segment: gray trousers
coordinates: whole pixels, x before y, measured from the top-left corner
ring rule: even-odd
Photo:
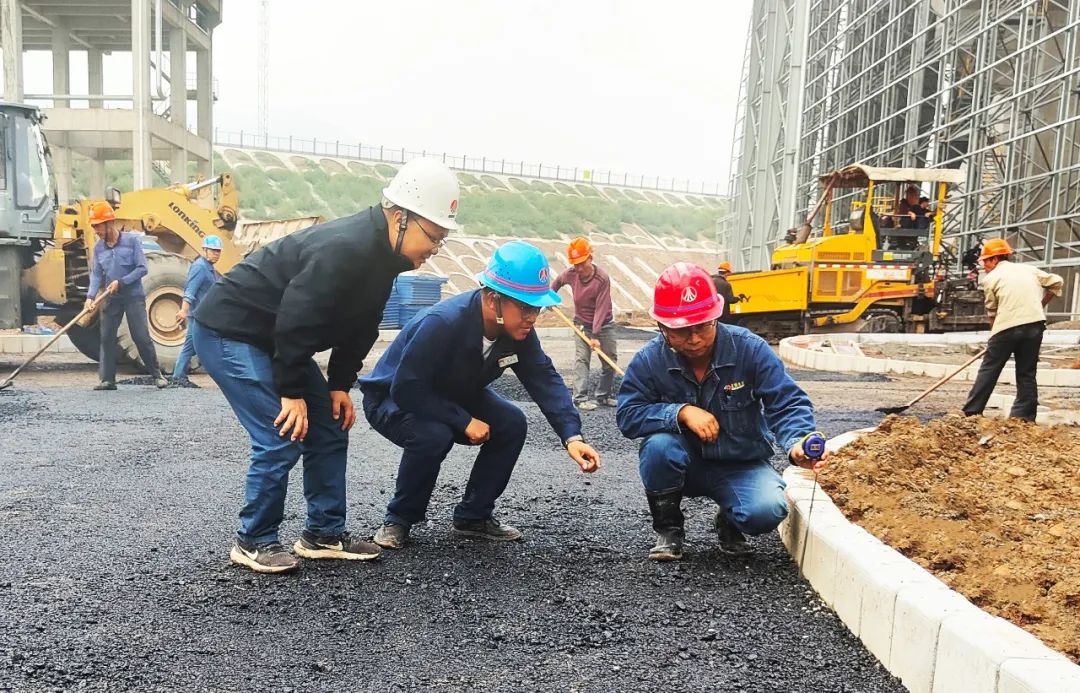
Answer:
[[[590,363],[593,351],[591,347],[582,340],[576,340],[574,375],[574,401],[577,403],[594,398],[599,399],[612,396],[612,388],[614,377],[614,370],[603,359],[599,359],[601,364],[601,376],[595,392],[591,394],[589,384]],[[617,343],[615,337],[615,322],[608,322],[599,332],[594,335],[590,326],[578,325],[590,339],[596,339],[600,341],[601,349],[608,357],[617,362]]]
[[[153,342],[149,333],[145,300],[145,296],[114,296],[106,302],[99,320],[100,328],[99,379],[104,382],[114,382],[116,373],[117,334],[120,325],[126,314],[130,333],[137,348],[139,355],[149,374],[156,377],[160,375],[160,371]]]

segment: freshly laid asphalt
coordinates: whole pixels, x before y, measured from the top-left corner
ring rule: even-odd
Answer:
[[[775,533],[753,540],[755,554],[739,560],[719,555],[709,529],[713,509],[703,500],[686,501],[688,544],[683,562],[656,565],[645,558],[653,536],[636,468],[636,444],[617,433],[610,408],[585,414],[586,436],[604,455],[604,468],[591,477],[576,471],[533,403],[521,402],[531,424],[527,446],[496,514],[525,532],[523,542],[494,545],[450,537],[449,515],[462,490],[475,451],[457,446],[444,465],[426,525],[414,528],[412,545],[372,563],[308,562],[293,576],[260,576],[228,564],[227,551],[241,501],[248,441],[218,390],[122,386],[118,392],[94,393],[82,387],[32,385],[0,393],[0,635],[0,691],[92,690],[335,691],[903,691],[804,583]],[[352,433],[348,481],[351,530],[370,535],[380,520],[396,475],[398,451],[360,421]],[[872,411],[819,410],[819,426],[829,435],[879,422]],[[292,476],[282,539],[289,545],[301,531],[304,507],[299,471]],[[521,386],[509,378],[499,389],[520,400]]]

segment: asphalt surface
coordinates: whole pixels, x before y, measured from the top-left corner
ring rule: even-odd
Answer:
[[[0,540],[6,555],[0,566],[0,690],[555,691],[903,691],[803,582],[775,534],[755,539],[753,556],[734,560],[717,553],[709,527],[713,508],[704,500],[686,501],[688,546],[682,563],[656,564],[645,559],[653,537],[636,467],[636,444],[618,435],[610,408],[585,414],[586,435],[604,454],[604,468],[590,477],[577,471],[533,404],[521,403],[531,422],[528,445],[496,513],[526,533],[520,543],[496,545],[453,539],[448,522],[470,468],[473,451],[457,446],[444,465],[426,525],[414,528],[412,545],[371,564],[306,562],[296,576],[260,576],[228,564],[227,549],[241,502],[249,443],[218,390],[124,386],[115,392],[30,384],[0,394]],[[377,526],[393,486],[398,450],[360,422],[351,435],[349,479],[350,528],[369,535]],[[827,435],[875,423],[880,414],[821,408],[819,422]],[[300,534],[304,512],[300,473],[293,473],[282,537],[289,544]],[[499,387],[521,400],[520,385],[510,379]]]

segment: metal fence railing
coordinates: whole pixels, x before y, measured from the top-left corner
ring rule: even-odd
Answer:
[[[571,167],[553,164],[534,163],[465,155],[455,155],[439,152],[419,151],[376,145],[306,138],[273,136],[241,131],[222,131],[215,128],[214,145],[307,155],[354,159],[395,164],[400,164],[421,156],[439,158],[451,168],[467,172],[507,175],[591,185],[609,185],[658,191],[717,196],[722,195],[720,183],[661,177],[581,167]]]

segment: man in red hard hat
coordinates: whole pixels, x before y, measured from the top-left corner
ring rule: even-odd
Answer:
[[[651,315],[657,322],[661,334],[641,349],[629,364],[618,395],[617,425],[626,438],[641,439],[639,468],[658,540],[648,556],[653,560],[676,560],[682,557],[683,532],[682,496],[707,496],[718,503],[715,524],[721,551],[735,556],[750,551],[744,534],[758,535],[772,530],[788,515],[783,480],[769,462],[774,454],[773,439],[786,451],[790,463],[818,470],[825,460],[811,461],[803,450],[802,441],[816,430],[812,405],[806,393],[790,378],[779,358],[763,339],[743,328],[718,323],[724,306],[706,269],[682,261],[666,269],[657,281]]]
[[[980,369],[962,410],[967,416],[982,415],[1003,368],[1010,357],[1014,357],[1017,393],[1009,416],[1034,422],[1037,413],[1038,399],[1036,373],[1046,317],[1045,307],[1053,297],[1062,294],[1063,278],[1031,266],[1012,262],[1013,250],[1005,239],[995,238],[984,243],[979,259],[987,273],[983,281],[987,313],[992,321],[991,333]]]
[[[572,240],[568,247],[567,258],[571,266],[557,277],[552,284],[552,290],[557,292],[562,286],[570,286],[574,302],[574,321],[591,341],[591,345],[576,339],[574,378],[574,402],[581,412],[594,410],[599,406],[615,407],[616,401],[612,395],[614,369],[601,358],[601,376],[594,392],[590,386],[590,364],[593,349],[600,349],[613,361],[617,360],[617,346],[611,296],[611,284],[609,274],[594,263],[593,250],[587,238],[579,237]]]

